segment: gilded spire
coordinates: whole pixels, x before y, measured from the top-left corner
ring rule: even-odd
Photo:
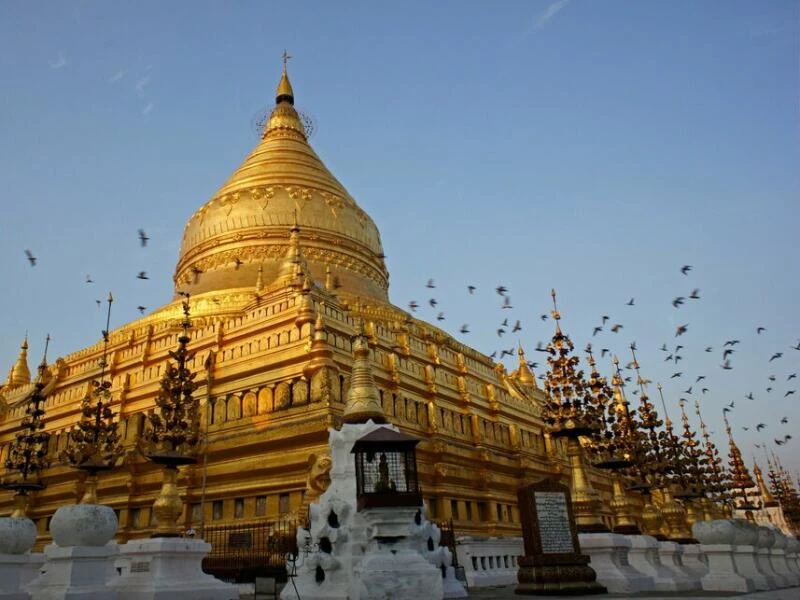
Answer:
[[[706,475],[706,488],[714,501],[720,504],[729,505],[728,477],[718,450],[715,444],[711,439],[710,434],[704,421],[700,409],[700,403],[696,399],[695,404],[695,411],[700,423],[700,429],[704,444],[703,447],[705,473]]]
[[[735,497],[741,498],[741,503],[735,507],[744,510],[751,510],[755,508],[750,502],[747,494],[747,490],[756,486],[742,458],[741,452],[733,439],[732,432],[727,416],[723,412],[723,418],[729,441],[729,466],[731,477],[730,487]]]
[[[753,470],[755,475],[756,481],[763,504],[764,507],[773,507],[778,505],[778,503],[771,494],[764,480],[762,471],[758,464],[754,461],[754,466]]]
[[[536,380],[534,375],[528,365],[525,359],[525,354],[520,342],[518,346],[519,367],[517,375],[520,382],[524,384],[536,387]]]
[[[308,266],[303,255],[300,242],[300,229],[297,222],[297,215],[295,210],[293,219],[293,223],[290,229],[289,246],[279,273],[278,279],[288,283],[296,283],[301,280],[304,275],[308,274]]]
[[[364,423],[371,419],[374,423],[386,423],[386,417],[382,407],[380,396],[373,377],[368,340],[363,328],[363,320],[359,319],[358,330],[353,342],[354,360],[351,375],[350,384],[343,413],[343,422],[348,423]]]
[[[285,50],[282,55],[283,63],[283,68],[281,78],[278,85],[276,93],[276,105],[286,102],[293,106],[294,103],[294,96],[292,87],[288,77],[287,68],[288,59],[293,58]]]
[[[27,360],[28,341],[26,335],[23,342],[17,359],[10,371],[6,385],[9,389],[29,384],[31,380],[30,372]]]

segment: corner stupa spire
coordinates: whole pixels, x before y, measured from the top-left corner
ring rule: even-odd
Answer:
[[[519,359],[519,368],[517,374],[517,376],[520,382],[527,385],[531,385],[536,388],[537,386],[535,377],[527,363],[521,343],[519,343],[517,351]]]
[[[26,334],[17,359],[11,369],[7,380],[6,385],[9,389],[29,384],[31,380],[30,371],[28,365],[27,358],[28,342]]]
[[[374,423],[383,423],[387,421],[381,402],[380,395],[373,376],[370,358],[370,352],[367,335],[364,330],[363,320],[360,316],[353,344],[354,359],[350,384],[343,413],[343,422],[348,423],[364,423],[371,419]]]

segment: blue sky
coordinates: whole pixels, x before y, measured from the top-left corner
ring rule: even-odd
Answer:
[[[113,327],[137,318],[138,304],[152,309],[169,301],[182,227],[256,144],[252,118],[272,103],[284,47],[294,56],[289,65],[298,107],[314,117],[317,127],[311,144],[380,228],[391,277],[390,297],[400,307],[412,300],[428,305],[427,278],[434,278],[439,309],[421,308],[416,315],[433,320],[441,309],[446,330],[487,354],[522,342],[532,360],[543,362],[534,347],[552,334],[552,322],[538,319],[550,309],[549,288],[557,288],[564,327],[580,349],[589,341],[629,361],[628,344],[636,340],[644,376],[662,383],[673,418],[679,397],[702,400],[705,417],[718,440],[723,432],[720,409],[733,400],[732,425],[746,458],[761,452],[752,446],[794,433],[800,418],[794,373],[800,370],[798,299],[800,290],[796,235],[800,224],[798,71],[800,9],[795,1],[560,2],[142,2],[126,5],[99,2],[5,3],[0,7],[0,281],[0,373],[7,373],[26,329],[31,337],[31,363],[38,361],[46,332],[53,336],[51,358],[95,342],[105,321],[94,301],[114,291]],[[780,450],[786,464],[800,471],[799,435]],[[497,338],[496,329],[504,318],[522,321],[523,331]],[[662,343],[683,345],[680,364],[663,361]],[[723,342],[739,338],[729,370],[721,370]],[[503,310],[494,287],[508,286],[514,309]],[[687,295],[697,287],[702,298],[673,309],[672,298]],[[135,231],[142,226],[152,238],[146,250],[138,247]],[[26,247],[40,259],[35,269],[27,266]],[[611,317],[601,333],[591,336],[602,315]],[[709,392],[702,394],[694,380],[702,374]],[[134,278],[141,269],[150,273],[148,282]],[[688,332],[676,339],[676,327],[685,324]],[[599,365],[610,375],[607,355]],[[470,334],[457,333],[468,322]]]

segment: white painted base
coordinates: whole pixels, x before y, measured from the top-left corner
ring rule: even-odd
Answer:
[[[778,587],[782,587],[798,586],[798,576],[790,572],[787,565],[785,551],[779,548],[772,548],[769,552],[769,562],[771,567],[775,574],[775,577]]]
[[[128,561],[130,567],[112,583],[111,588],[116,591],[118,600],[235,600],[239,598],[238,587],[223,582],[202,572],[201,562],[212,546],[202,540],[181,538],[151,538],[131,541],[119,547],[120,558]]]
[[[464,569],[466,579],[470,588],[475,588],[516,584],[518,568],[517,560],[519,556],[524,555],[524,545],[522,537],[500,538],[459,537],[456,549],[458,562]]]
[[[765,577],[769,586],[769,589],[776,589],[779,587],[783,587],[779,582],[779,576],[777,576],[770,561],[770,552],[769,548],[757,547],[754,558],[758,569]]]
[[[654,590],[654,579],[638,571],[630,565],[628,557],[631,544],[629,536],[612,533],[588,533],[579,535],[579,540],[582,553],[590,555],[591,565],[597,575],[597,581],[612,593],[620,593],[624,594]]]
[[[704,554],[701,552],[699,544],[687,544],[683,546],[682,562],[685,569],[687,569],[691,576],[699,581],[708,573],[708,566]]]
[[[118,550],[117,544],[112,542],[104,546],[79,546],[61,547],[55,544],[51,544],[45,547],[44,553],[46,561],[42,568],[42,573],[24,588],[29,592],[32,600],[116,600],[117,594],[106,585],[117,575],[112,565]]]
[[[683,554],[685,545],[669,541],[663,541],[659,543],[659,556],[663,565],[671,569],[675,574],[675,580],[682,582],[689,586],[688,589],[693,591],[702,589],[700,578],[694,576],[683,564]]]
[[[33,554],[0,554],[0,600],[28,600],[30,596],[23,587],[39,575],[39,571],[45,559],[43,553]]]
[[[761,570],[759,570],[755,554],[757,551],[757,547],[750,545],[736,545],[734,549],[733,557],[737,572],[744,577],[752,580],[756,591],[765,591],[771,589],[769,580]]]
[[[729,544],[701,544],[700,549],[707,558],[709,571],[701,580],[704,591],[736,592],[745,593],[755,591],[755,583],[737,572],[733,554],[733,547]]]
[[[352,600],[414,600],[443,598],[442,573],[414,550],[402,548],[393,551],[383,548],[370,550],[364,557],[354,572],[353,588],[349,597]]]
[[[448,600],[462,598],[467,598],[468,594],[462,582],[457,579],[455,573],[455,569],[451,566],[446,566],[446,574],[442,581],[443,589],[443,596],[444,600]]]
[[[643,574],[653,579],[654,591],[687,591],[691,589],[691,585],[686,577],[677,573],[662,563],[659,553],[659,541],[652,536],[642,535],[633,535],[628,537],[631,543],[628,558],[630,566]]]

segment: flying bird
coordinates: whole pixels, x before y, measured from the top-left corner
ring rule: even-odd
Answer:
[[[93,283],[93,280],[92,280],[90,275],[88,274],[87,273],[85,281],[88,285],[89,284]]]
[[[146,307],[141,305],[137,307],[137,308],[140,313],[140,314],[144,314]]]
[[[686,324],[678,327],[677,327],[675,336],[677,337],[684,334],[688,329],[688,324]]]
[[[688,389],[683,392],[683,393],[691,395],[692,393],[692,387],[691,385]]]
[[[665,343],[661,346],[660,350],[663,351],[668,351],[666,343]]]
[[[499,286],[495,288],[498,295],[504,296],[507,291],[507,288],[503,286]]]
[[[512,333],[521,330],[522,328],[521,324],[519,320],[517,320],[512,329]]]
[[[542,321],[546,321],[548,319],[548,315],[546,314],[543,314],[539,316]]]
[[[504,298],[504,302],[501,308],[504,309],[510,309],[514,307],[511,305],[511,301],[509,296],[505,296]]]
[[[800,342],[799,340],[796,346],[792,346],[793,349],[798,350],[800,351]]]
[[[502,337],[502,336],[505,332],[505,328],[504,330],[502,327],[497,329],[497,333],[498,337]]]
[[[413,312],[415,312],[419,305],[418,304],[416,301],[412,301],[408,303],[408,305],[409,309]]]
[[[727,370],[731,370],[733,367],[731,365],[729,360],[725,360],[721,366],[722,369]]]
[[[433,279],[430,279],[427,281],[426,288],[435,288],[435,284]]]
[[[736,351],[731,348],[730,348],[723,350],[723,359],[727,359],[731,354],[735,352]]]
[[[705,387],[701,389],[701,392],[704,394],[708,392],[709,390],[710,389]]]
[[[146,280],[149,279],[145,271],[140,271],[137,276],[138,279]]]
[[[673,373],[670,378],[677,378],[682,376],[682,372],[675,372],[677,373]]]
[[[732,340],[728,340],[722,345],[725,346],[730,346],[732,347],[737,344],[740,343],[740,340],[736,339]]]
[[[792,395],[796,393],[796,390],[789,390],[785,393],[784,397],[789,397],[787,396]]]
[[[787,424],[788,422],[788,418],[784,416],[784,417],[781,418],[780,423],[783,424]]]
[[[444,314],[445,313],[441,312],[437,315],[437,321],[441,321],[445,320]]]
[[[606,348],[602,348],[601,351],[601,358],[606,356],[606,354],[610,352],[610,350]]]
[[[707,352],[709,353],[713,351],[713,348],[709,346],[705,348],[705,352]]]
[[[752,391],[745,396],[747,400],[748,399],[752,401],[754,398]]]
[[[696,382],[694,383],[697,383],[706,378],[706,377],[707,376],[701,375],[696,378]]]
[[[690,299],[700,299],[699,292],[701,291],[697,288],[694,288],[689,296]]]
[[[685,298],[680,296],[675,298],[674,298],[672,302],[673,307],[677,308],[683,304],[685,300]]]
[[[463,324],[460,329],[460,333],[465,334],[469,333],[468,324]]]
[[[595,326],[593,332],[593,337],[597,335],[596,334],[602,331],[602,327],[598,326]]]
[[[762,332],[766,331],[765,327],[759,326],[756,331],[759,336]]]
[[[138,229],[138,236],[140,244],[141,247],[145,247],[150,238],[148,237],[143,229]]]
[[[796,373],[792,373],[787,377],[787,381],[794,379],[798,376],[797,375]]]
[[[784,353],[780,352],[775,352],[771,357],[768,362],[772,362],[774,360],[782,357]]]
[[[622,330],[623,326],[624,325],[618,324],[614,324],[616,325],[612,326],[611,331],[614,333],[618,333],[621,328]]]
[[[470,294],[474,294],[475,289],[476,291],[476,286],[472,285],[468,285],[470,286],[467,286],[468,291]]]
[[[434,308],[436,307],[438,303],[436,299],[435,298],[431,298],[430,300],[429,298],[429,305]]]
[[[238,270],[239,268],[243,263],[243,262],[239,257],[235,257],[234,261],[235,265],[235,270]]]
[[[692,270],[692,266],[690,265],[684,265],[680,270],[682,274],[687,275],[688,275],[688,272]]]
[[[37,259],[32,253],[30,250],[27,249],[24,251],[28,261],[29,261],[31,267],[37,266],[36,265]]]
[[[606,325],[605,324],[610,318],[609,316],[605,315],[604,314],[601,318],[602,322],[602,325]]]
[[[766,427],[767,426],[763,423],[760,423],[756,425],[756,429],[757,431],[761,431],[762,429]]]
[[[632,296],[629,301],[626,303],[628,307],[629,306],[634,306],[634,299]]]

